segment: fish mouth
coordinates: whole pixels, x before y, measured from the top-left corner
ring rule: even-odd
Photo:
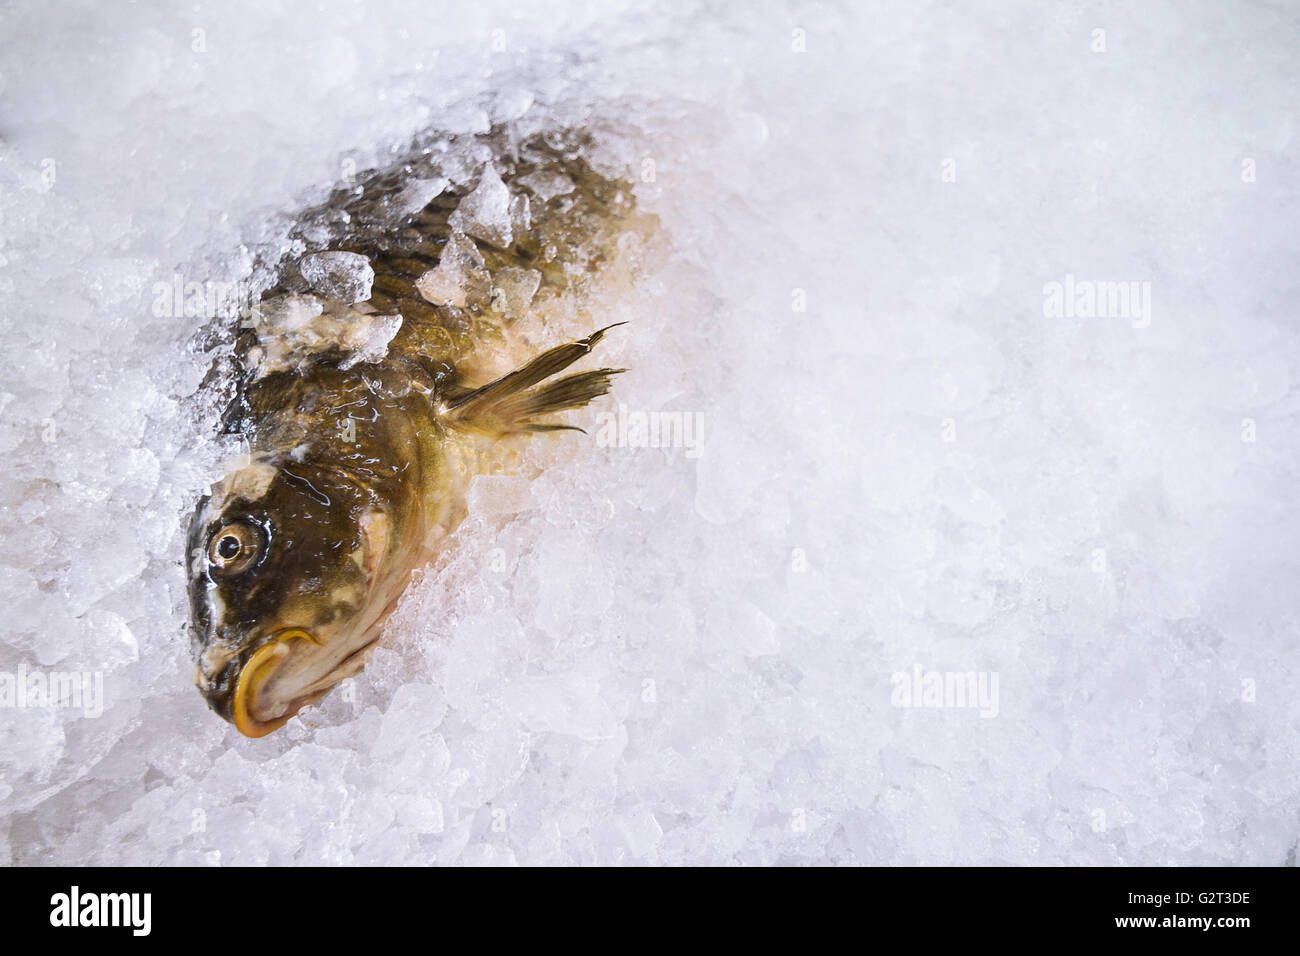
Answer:
[[[407,579],[401,571],[413,566],[414,559],[405,551],[403,559],[371,576],[367,597],[360,610],[339,627],[321,622],[319,630],[288,617],[289,627],[261,631],[261,635],[244,645],[255,648],[243,663],[233,681],[224,681],[223,713],[244,736],[255,738],[268,735],[285,724],[303,708],[318,703],[336,684],[363,671],[366,655],[382,638],[385,621],[400,600]],[[409,552],[418,553],[418,543],[407,545]]]
[[[278,633],[254,652],[243,666],[236,681],[231,707],[231,721],[244,736],[255,738],[265,736],[284,725],[304,707],[315,704],[340,681],[359,672],[364,662],[363,655],[379,639],[377,635],[350,653],[320,677],[290,695],[286,695],[276,686],[278,678],[285,676],[285,666],[295,654],[295,649],[306,643],[313,649],[322,647],[321,642],[308,632],[299,628],[292,628]]]

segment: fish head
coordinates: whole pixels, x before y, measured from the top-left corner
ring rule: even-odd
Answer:
[[[391,599],[391,512],[379,495],[362,481],[338,469],[285,457],[256,459],[226,475],[197,506],[188,533],[188,577],[193,643],[198,666],[195,682],[211,707],[249,737],[260,737],[280,727],[304,706],[314,703],[340,681],[362,670],[365,650],[379,638]]]

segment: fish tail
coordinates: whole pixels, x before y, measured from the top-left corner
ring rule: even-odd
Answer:
[[[545,384],[541,383],[564,370],[590,352],[608,330],[623,322],[596,331],[580,340],[555,347],[543,353],[513,372],[453,400],[447,407],[446,417],[453,425],[502,434],[564,430],[583,430],[574,426],[537,421],[539,416],[586,406],[593,399],[609,392],[612,377],[626,369],[605,368],[565,376]]]

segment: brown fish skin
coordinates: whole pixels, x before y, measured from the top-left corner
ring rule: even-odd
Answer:
[[[250,457],[218,482],[196,508],[187,537],[190,602],[197,685],[213,709],[249,737],[270,733],[341,680],[358,672],[415,569],[425,566],[465,514],[465,492],[472,476],[499,469],[529,433],[571,428],[551,416],[605,395],[618,368],[564,374],[599,343],[607,329],[544,350],[532,345],[583,319],[575,298],[619,264],[626,237],[648,238],[655,221],[636,212],[628,185],[599,175],[582,159],[583,137],[560,132],[514,144],[499,130],[472,143],[489,159],[474,179],[422,201],[421,190],[433,191],[444,158],[463,153],[464,142],[421,144],[403,162],[305,214],[299,233],[308,252],[346,252],[366,257],[375,275],[369,299],[345,302],[310,287],[297,258],[283,264],[280,283],[264,296],[258,315],[241,327],[234,346],[243,374],[224,421],[249,441]],[[508,195],[512,234],[481,227],[458,212],[463,203],[499,202]],[[377,355],[373,339],[390,335]]]

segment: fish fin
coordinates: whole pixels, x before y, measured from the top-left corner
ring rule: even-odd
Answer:
[[[550,349],[514,371],[495,381],[454,399],[447,407],[444,417],[453,425],[502,434],[582,429],[573,426],[537,421],[538,416],[586,406],[591,400],[607,393],[610,389],[612,376],[627,370],[607,368],[568,375],[546,384],[539,384],[563,370],[591,351],[612,325],[592,333],[583,339]]]

